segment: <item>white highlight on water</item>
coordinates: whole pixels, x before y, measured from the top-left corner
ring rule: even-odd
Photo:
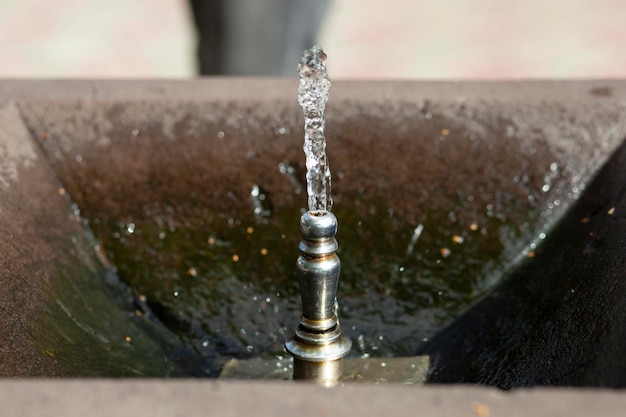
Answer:
[[[305,139],[304,148],[306,159],[307,174],[306,172],[309,211],[315,213],[323,213],[332,209],[331,185],[331,175],[326,156],[326,142],[324,134],[324,109],[329,97],[329,90],[331,83],[327,73],[325,64],[326,55],[319,46],[315,46],[305,52],[298,67],[300,79],[298,94],[298,101],[304,112]]]
[[[407,249],[406,255],[410,257],[413,253],[415,245],[416,244],[424,229],[424,225],[420,224],[414,229],[414,231]]]

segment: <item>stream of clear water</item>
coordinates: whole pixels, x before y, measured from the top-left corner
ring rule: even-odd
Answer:
[[[298,101],[304,112],[305,139],[304,150],[306,157],[308,202],[309,212],[323,212],[330,211],[332,207],[331,186],[331,175],[326,155],[326,142],[324,134],[324,109],[329,97],[330,81],[325,64],[327,56],[319,46],[315,46],[305,51],[298,67],[300,79],[298,94]]]

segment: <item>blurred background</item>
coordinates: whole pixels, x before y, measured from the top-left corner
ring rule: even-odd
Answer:
[[[329,55],[328,66],[332,78],[372,79],[599,78],[626,78],[626,0],[528,0],[515,2],[489,0],[122,0],[0,0],[0,77],[91,78],[180,78],[197,76],[200,69],[209,74],[295,76],[300,53],[314,42],[319,43]]]

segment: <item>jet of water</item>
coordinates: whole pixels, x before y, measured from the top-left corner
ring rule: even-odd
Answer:
[[[305,52],[298,67],[300,79],[298,94],[298,101],[304,112],[305,139],[304,144],[304,151],[306,156],[308,201],[309,211],[313,213],[324,213],[332,209],[331,184],[331,175],[326,156],[326,142],[324,134],[324,109],[329,97],[329,90],[331,83],[327,73],[325,64],[326,55],[319,46],[315,46]]]

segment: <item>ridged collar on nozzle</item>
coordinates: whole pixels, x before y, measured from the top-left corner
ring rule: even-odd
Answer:
[[[313,212],[307,211],[301,216],[300,223],[300,230],[303,238],[312,240],[333,238],[336,234],[337,230],[337,220],[334,214],[328,211],[322,212]]]
[[[324,212],[313,212],[307,211],[301,216],[300,223],[300,229],[303,239],[300,243],[299,248],[302,252],[311,255],[324,255],[337,251],[338,245],[335,236],[338,228],[337,219],[333,213],[328,211]]]

